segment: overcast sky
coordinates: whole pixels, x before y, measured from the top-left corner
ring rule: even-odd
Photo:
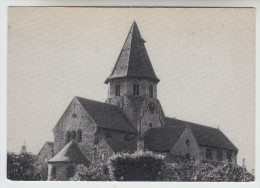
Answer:
[[[74,96],[79,96],[99,101],[105,101],[107,93],[107,86],[104,82],[111,72],[133,21],[136,20],[142,36],[146,41],[146,47],[157,77],[161,80],[158,85],[158,97],[167,116],[219,128],[239,148],[238,159],[239,165],[245,157],[248,170],[254,169],[254,148],[255,64],[255,14],[254,9],[238,8],[234,9],[222,8],[206,8],[200,9],[186,8],[156,9],[138,8],[57,8],[13,7],[8,10],[8,143],[8,151],[19,152],[22,144],[25,140],[28,150],[37,155],[45,141],[53,141],[52,129]]]

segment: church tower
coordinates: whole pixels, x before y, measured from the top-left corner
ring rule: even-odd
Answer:
[[[144,44],[145,40],[142,38],[136,23],[134,20],[122,49],[115,65],[110,76],[106,79],[105,83],[109,85],[108,96],[106,103],[115,105],[121,109],[124,114],[136,128],[139,134],[139,138],[140,140],[145,131],[151,128],[164,126],[164,121],[165,117],[159,101],[157,98],[157,85],[159,81],[154,71]]]

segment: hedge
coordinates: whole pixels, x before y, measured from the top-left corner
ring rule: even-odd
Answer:
[[[108,165],[110,172],[110,173],[114,180],[119,181],[156,181],[158,177],[162,170],[164,156],[159,154],[155,154],[151,152],[146,152],[140,151],[133,154],[123,153],[116,154],[112,156],[109,160],[109,165]]]

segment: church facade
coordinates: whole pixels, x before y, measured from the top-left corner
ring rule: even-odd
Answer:
[[[100,102],[87,99],[80,97],[74,97],[61,117],[53,129],[54,143],[46,142],[37,156],[37,159],[48,162],[49,172],[48,179],[65,180],[74,175],[74,169],[77,164],[82,164],[89,165],[104,162],[113,154],[119,152],[127,152],[132,153],[138,150],[146,150],[165,154],[171,158],[171,156],[181,156],[187,159],[193,159],[195,166],[204,161],[219,162],[219,161],[228,160],[232,163],[236,163],[236,158],[238,150],[230,140],[218,129],[172,118],[165,117],[162,106],[157,98],[157,85],[160,81],[156,76],[145,47],[145,41],[142,37],[135,21],[131,27],[119,56],[110,76],[104,81],[108,86],[108,96],[105,102]]]

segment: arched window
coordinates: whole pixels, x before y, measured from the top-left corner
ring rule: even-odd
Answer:
[[[186,139],[185,143],[188,148],[190,145],[190,140],[188,139]]]
[[[223,153],[221,149],[219,149],[217,153],[217,159],[218,161],[222,161],[223,159]]]
[[[208,159],[212,159],[212,150],[209,148],[207,148],[206,151],[206,158]]]
[[[66,134],[66,143],[69,143],[70,141],[70,131],[67,131]]]
[[[152,123],[149,123],[149,127],[152,128]]]
[[[152,98],[153,98],[153,87],[152,83],[149,87],[149,97]]]
[[[190,157],[190,154],[188,152],[185,156],[186,159],[188,160],[192,159]]]
[[[232,161],[232,152],[231,151],[227,151],[227,159],[230,161]]]
[[[120,96],[120,85],[116,85],[116,96]]]
[[[133,95],[139,95],[139,84],[134,84],[133,89]]]
[[[75,172],[74,171],[74,167],[73,166],[69,166],[67,169],[67,179],[74,176]]]
[[[71,140],[75,140],[76,136],[76,131],[72,130],[74,131],[71,131]]]
[[[106,138],[112,138],[111,132],[107,131],[109,132],[106,132]]]
[[[82,131],[79,129],[77,132],[76,138],[77,136],[77,142],[79,142],[79,144],[82,140]]]
[[[73,113],[72,116],[73,118],[77,118],[77,117],[76,113]]]
[[[54,179],[56,178],[56,167],[54,166],[52,166],[51,171],[51,178]]]

